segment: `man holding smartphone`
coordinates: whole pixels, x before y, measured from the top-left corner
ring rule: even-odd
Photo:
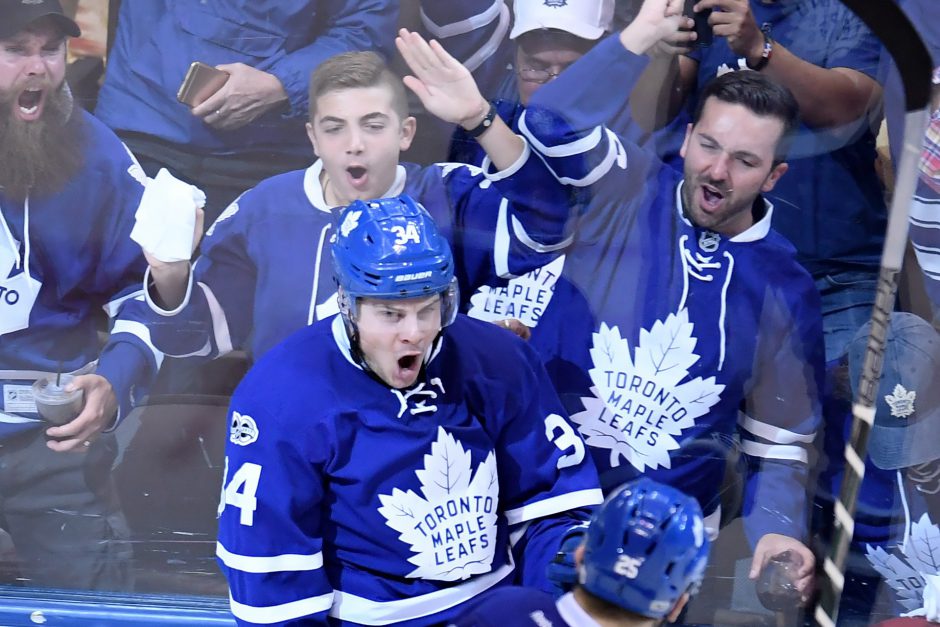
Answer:
[[[324,59],[343,51],[364,50],[390,51],[398,13],[396,0],[370,0],[352,3],[329,0],[279,0],[194,3],[177,0],[160,0],[152,2],[125,2],[121,4],[116,37],[95,113],[124,139],[151,177],[162,167],[207,192],[206,226],[239,194],[269,176],[310,165],[310,153],[303,131],[309,75]],[[197,60],[230,74],[222,88],[192,108],[177,102],[177,93],[191,64]]]

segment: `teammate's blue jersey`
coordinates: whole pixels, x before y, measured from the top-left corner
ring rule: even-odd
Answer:
[[[4,393],[0,414],[0,434],[48,424],[38,421],[29,386],[42,373],[68,372],[86,368],[97,358],[97,372],[113,385],[123,416],[130,408],[132,388],[142,388],[155,374],[163,357],[150,343],[150,334],[142,322],[150,315],[140,289],[146,263],[138,245],[129,238],[146,175],[117,137],[96,118],[76,108],[81,117],[83,166],[59,193],[48,195],[31,195],[25,200],[13,200],[0,189],[0,322],[0,380]],[[108,343],[101,349],[98,333],[102,308],[112,320]]]
[[[602,501],[596,472],[580,438],[570,425],[536,354],[524,342],[497,326],[460,316],[430,348],[418,383],[406,390],[391,389],[355,364],[341,316],[303,329],[259,359],[233,395],[217,553],[231,587],[233,613],[241,624],[312,625],[330,623],[431,625],[447,620],[464,603],[492,587],[516,582],[546,587],[545,569],[566,530],[587,516],[573,511]]]
[[[773,208],[759,197],[753,205],[754,225],[732,239],[698,227],[685,218],[681,207],[681,174],[659,163],[652,155],[595,124],[610,118],[610,82],[585,83],[581,92],[557,84],[560,78],[537,91],[519,125],[559,179],[574,182],[591,194],[575,243],[567,249],[560,276],[533,338],[566,407],[593,452],[606,490],[643,474],[696,495],[706,513],[715,514],[728,451],[737,436],[748,467],[743,514],[751,541],[770,531],[802,538],[805,525],[805,491],[808,454],[820,417],[818,398],[823,370],[820,301],[809,274],[796,262],[793,247],[770,228]],[[593,67],[605,67],[606,76],[617,77],[617,93],[628,93],[645,64],[611,37],[570,68],[583,74]]]
[[[169,323],[164,317],[154,323],[154,339],[167,354],[217,356],[236,348],[247,348],[256,358],[297,329],[338,312],[329,245],[335,210],[325,201],[319,179],[321,162],[307,169],[270,178],[237,199],[206,233],[188,300]],[[541,161],[526,149],[516,164],[501,172],[450,163],[421,167],[410,164],[399,166],[395,182],[386,197],[406,193],[425,206],[452,247],[460,290],[468,299],[474,287],[504,276],[513,276],[551,261],[570,233],[571,202],[567,190],[550,179]]]
[[[458,618],[452,621],[449,627],[589,627],[598,624],[576,602],[572,593],[567,593],[556,601],[550,595],[534,589],[519,587],[505,587],[491,591],[473,602]]]

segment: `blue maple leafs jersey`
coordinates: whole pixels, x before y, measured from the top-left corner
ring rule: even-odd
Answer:
[[[314,625],[331,624],[438,624],[488,588],[515,582],[547,587],[545,570],[567,528],[586,518],[586,512],[567,512],[602,501],[596,472],[583,444],[568,421],[535,352],[507,330],[460,315],[430,350],[420,382],[406,390],[391,389],[355,364],[341,316],[305,328],[262,357],[238,387],[231,403],[231,424],[219,526],[218,556],[230,584],[232,612],[240,624]]]
[[[489,592],[473,602],[460,616],[452,621],[449,627],[584,627],[598,624],[578,604],[571,593],[567,593],[557,600],[542,591],[520,587],[504,587]]]
[[[533,338],[566,407],[594,455],[606,490],[642,474],[683,489],[697,497],[715,525],[727,453],[738,438],[747,466],[744,501],[745,524],[752,543],[769,531],[802,538],[806,526],[805,488],[810,446],[819,421],[823,365],[820,302],[810,275],[796,262],[794,248],[769,227],[774,208],[760,198],[754,206],[755,224],[732,239],[698,227],[684,217],[680,204],[681,174],[659,163],[651,154],[598,125],[612,116],[609,81],[582,81],[577,91],[559,79],[537,91],[519,125],[559,180],[587,189],[591,196],[574,243],[566,251],[563,267]],[[646,61],[626,51],[615,36],[598,45],[571,68],[571,76],[617,76],[619,93],[628,93]]]
[[[242,347],[259,356],[295,330],[338,312],[329,243],[334,216],[319,184],[321,165],[319,161],[305,171],[295,171],[266,180],[237,199],[208,230],[202,245],[203,252],[194,269],[195,281],[190,286],[188,301],[172,312],[160,311],[152,322],[153,338],[166,353],[176,356],[214,357]],[[388,196],[407,193],[425,206],[452,247],[461,294],[470,295],[473,287],[503,276],[513,276],[548,263],[569,240],[571,204],[568,191],[549,177],[544,164],[526,149],[516,164],[503,171],[449,163],[430,166],[402,165]]]
[[[154,377],[164,355],[155,349],[145,322],[150,315],[140,287],[146,264],[138,245],[128,237],[134,224],[134,214],[144,190],[145,175],[137,162],[113,132],[92,116],[78,109],[84,135],[82,167],[59,193],[19,200],[10,199],[0,188],[0,236],[4,243],[0,245],[0,381],[4,394],[0,414],[0,435],[48,424],[38,419],[29,386],[41,373],[70,372],[85,368],[97,358],[96,372],[111,382],[124,416],[130,409],[134,387],[139,391]],[[98,338],[99,316],[102,308],[111,320],[109,340],[102,349]]]
[[[862,115],[858,120],[829,129],[804,125],[795,136],[788,157],[789,171],[767,197],[779,209],[773,216],[773,227],[796,246],[800,262],[817,278],[842,270],[864,270],[877,272],[886,229],[886,210],[884,188],[875,172],[875,136],[869,115]],[[756,23],[789,52],[803,60],[825,69],[842,68],[853,70],[876,79],[882,46],[869,28],[843,3],[837,0],[784,0],[776,2],[748,2]],[[695,50],[691,56],[698,60],[698,89],[710,79],[727,71],[746,68],[746,62],[732,52],[725,37],[716,37],[713,45]],[[688,118],[679,121],[678,130],[683,130]]]

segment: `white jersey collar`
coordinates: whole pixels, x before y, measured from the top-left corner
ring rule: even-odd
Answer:
[[[600,627],[599,623],[592,618],[577,602],[572,592],[568,592],[561,597],[556,602],[556,607],[559,613],[568,625],[583,627]]]
[[[764,204],[765,209],[763,217],[743,232],[729,239],[730,242],[743,243],[757,241],[766,237],[771,229],[771,224],[773,209],[773,205],[765,198],[761,196],[761,200]],[[683,206],[681,192],[682,188],[685,183],[684,179],[679,182],[676,188],[675,197],[675,206],[680,219],[690,226],[695,227],[690,220],[687,219],[683,212]]]
[[[322,161],[318,159],[304,173],[304,191],[310,203],[318,210],[327,213],[331,213],[332,206],[326,201],[320,179],[322,171]],[[406,169],[401,165],[397,165],[395,180],[391,186],[381,197],[385,198],[400,195],[404,189],[407,176]]]

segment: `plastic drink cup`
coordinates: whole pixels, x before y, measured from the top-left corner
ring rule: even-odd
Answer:
[[[71,375],[64,374],[59,377],[58,385],[55,377],[51,378],[46,377],[38,379],[32,386],[33,396],[39,415],[51,424],[62,425],[68,423],[80,413],[84,405],[83,390],[79,389],[67,393],[65,387],[75,378]]]

